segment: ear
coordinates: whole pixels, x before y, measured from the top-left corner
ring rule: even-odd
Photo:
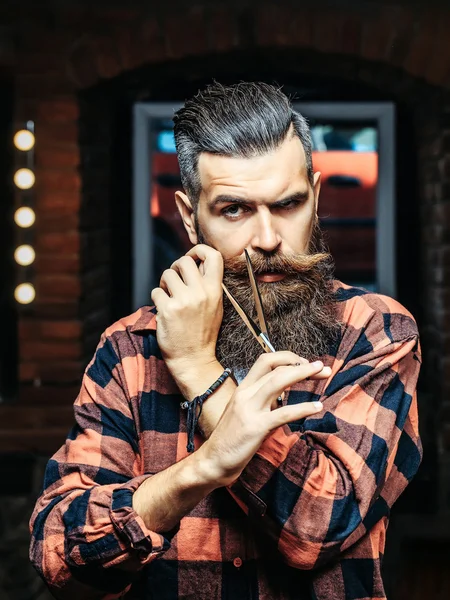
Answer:
[[[321,174],[320,172],[316,172],[314,173],[313,186],[315,202],[315,212],[317,216],[318,208],[318,203],[321,186]]]
[[[175,192],[175,199],[177,207],[183,222],[183,224],[189,237],[191,243],[195,246],[198,242],[198,239],[196,231],[195,222],[195,217],[193,208],[191,203],[187,195],[180,191]]]

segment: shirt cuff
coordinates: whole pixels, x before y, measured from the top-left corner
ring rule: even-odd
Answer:
[[[150,475],[146,475],[134,478],[123,485],[115,489],[112,494],[111,507],[111,521],[121,539],[126,541],[126,545],[134,550],[133,555],[138,557],[140,563],[143,565],[166,552],[170,547],[172,539],[179,530],[179,524],[169,532],[157,533],[147,528],[143,520],[132,507],[132,502],[133,494],[137,489]]]

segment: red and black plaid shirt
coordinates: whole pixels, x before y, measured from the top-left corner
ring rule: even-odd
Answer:
[[[322,399],[323,412],[276,430],[267,438],[233,487],[216,489],[182,519],[178,529],[161,535],[149,530],[132,508],[132,495],[142,481],[186,457],[186,413],[180,409],[180,395],[161,357],[156,340],[154,310],[147,307],[115,324],[104,333],[93,360],[87,368],[75,407],[76,424],[65,444],[48,463],[43,491],[32,517],[31,559],[57,597],[83,599],[113,598],[223,600],[278,599],[353,600],[383,599],[385,594],[380,572],[390,508],[419,468],[421,457],[415,389],[420,365],[420,351],[416,325],[412,317],[397,301],[336,282],[336,299],[343,311],[342,337],[322,360],[333,369],[327,381],[303,381],[289,391],[288,404]],[[203,442],[197,435],[196,448]]]

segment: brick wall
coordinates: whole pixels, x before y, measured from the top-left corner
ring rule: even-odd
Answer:
[[[440,475],[440,493],[439,504],[442,510],[450,515],[450,264],[450,101],[444,96],[438,106],[433,108],[427,118],[421,110],[418,115],[419,151],[421,166],[419,179],[422,197],[421,214],[423,229],[424,250],[421,267],[424,271],[424,297],[426,310],[422,334],[426,342],[427,352],[426,373],[429,384],[432,416],[438,444]]]
[[[450,521],[450,179],[450,50],[447,34],[450,23],[450,10],[430,0],[426,9],[407,3],[323,0],[296,2],[197,2],[189,5],[171,0],[158,8],[135,0],[110,2],[103,8],[93,8],[88,2],[68,3],[62,8],[45,8],[23,0],[21,4],[5,2],[0,8],[0,28],[7,42],[0,46],[0,61],[14,74],[17,122],[32,118],[36,124],[36,301],[19,318],[20,397],[14,405],[0,406],[0,451],[51,454],[63,439],[72,421],[71,405],[77,393],[82,372],[104,327],[110,322],[115,260],[112,243],[116,225],[110,202],[117,193],[114,176],[117,169],[117,142],[113,136],[120,103],[144,98],[169,99],[176,89],[180,100],[194,91],[197,83],[218,76],[260,74],[294,86],[309,77],[337,80],[352,93],[363,85],[377,97],[396,101],[399,115],[404,115],[410,142],[417,150],[416,162],[397,184],[411,193],[411,208],[418,207],[419,235],[412,242],[409,236],[409,209],[407,200],[401,209],[399,230],[403,239],[399,260],[403,278],[408,278],[407,269],[419,270],[418,284],[407,299],[419,315],[425,357],[420,402],[422,435],[429,448],[424,456],[431,464],[420,482],[424,498],[430,495],[429,472],[439,467],[438,516],[425,524],[423,537],[443,537]],[[406,521],[398,526],[400,540],[417,524]],[[27,543],[21,537],[20,561]],[[409,597],[409,592],[397,592],[396,598]],[[398,566],[393,559],[392,582]],[[25,597],[12,591],[8,598]]]

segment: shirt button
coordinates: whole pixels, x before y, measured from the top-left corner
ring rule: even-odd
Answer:
[[[233,565],[237,568],[240,568],[242,566],[243,562],[241,558],[240,557],[236,557],[233,561]]]

